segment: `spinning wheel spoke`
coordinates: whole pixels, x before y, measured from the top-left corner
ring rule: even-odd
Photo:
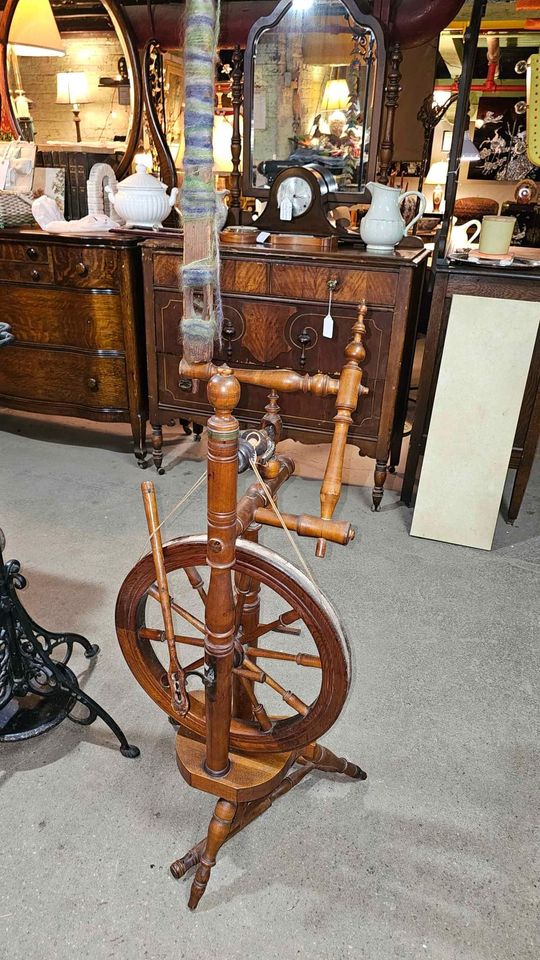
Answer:
[[[258,700],[253,689],[252,682],[241,675],[240,679],[244,689],[251,703],[254,717],[258,723],[262,731],[269,731],[272,727],[272,723],[268,716],[265,708]]]
[[[140,638],[152,642],[166,642],[163,631],[145,627],[139,629],[138,634]],[[194,637],[179,635],[175,634],[174,639],[176,643],[199,647],[204,647],[204,640]]]
[[[249,657],[253,658],[258,657],[291,662],[295,662],[297,665],[321,669],[321,659],[317,656],[300,652],[296,654],[256,647],[248,647],[245,648],[245,654]]]
[[[178,604],[172,599],[171,600],[170,604],[171,609],[192,625],[196,629],[204,635],[205,633],[205,628],[204,623]],[[148,591],[148,595],[159,603],[160,601],[159,593],[154,584]]]
[[[253,583],[252,578],[246,576],[236,577],[235,587],[237,596],[238,597],[235,609],[235,632],[237,632],[241,623],[246,599],[253,588],[252,583]]]
[[[246,657],[244,660],[244,664],[248,672],[256,682],[263,683],[271,687],[274,691],[280,695],[284,702],[293,708],[296,712],[302,716],[307,716],[310,710],[309,706],[305,703],[291,691],[288,691],[272,677],[265,672],[258,669],[255,664]]]
[[[256,640],[260,637],[266,634],[274,631],[279,632],[285,628],[301,619],[301,615],[291,609],[282,614],[275,620],[265,624],[261,624],[247,636],[242,640],[245,644]]]
[[[205,661],[204,655],[203,657],[196,660],[187,665],[184,669],[184,673],[188,673],[188,672],[197,670],[204,665]]]
[[[186,567],[185,570],[186,575],[193,589],[197,590],[202,600],[204,605],[206,605],[207,598],[207,594],[204,588],[204,583],[196,567]]]

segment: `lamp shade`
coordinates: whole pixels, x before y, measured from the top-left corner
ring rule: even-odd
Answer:
[[[473,142],[468,131],[465,131],[463,145],[461,156],[461,160],[467,162],[477,162],[480,158],[480,154]],[[540,0],[538,0],[539,4]]]
[[[445,161],[437,161],[431,165],[425,180],[425,184],[437,185],[445,183],[448,175],[448,161],[444,160]]]
[[[346,79],[333,79],[326,82],[321,107],[321,112],[327,112],[338,110],[342,111],[347,109],[349,103],[350,95],[349,87]]]
[[[65,56],[65,51],[49,0],[18,0],[10,27],[8,41],[18,56]]]
[[[83,72],[62,72],[57,74],[57,103],[74,104],[86,103],[90,101],[87,77]]]
[[[213,142],[214,170],[221,173],[231,172],[233,168],[232,163],[231,145],[232,135],[232,124],[225,115],[218,114],[214,117]]]

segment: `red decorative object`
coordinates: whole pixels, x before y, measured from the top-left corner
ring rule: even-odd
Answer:
[[[9,140],[13,139],[13,132],[9,120],[4,111],[3,107],[0,107],[0,140]]]

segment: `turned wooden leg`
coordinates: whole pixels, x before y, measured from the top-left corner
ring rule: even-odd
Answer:
[[[333,772],[343,774],[353,779],[366,780],[368,775],[357,765],[352,763],[345,758],[337,757],[333,752],[319,744],[315,743],[304,749],[297,762],[303,764],[309,762],[316,769],[326,772]]]
[[[374,485],[372,493],[372,498],[373,502],[372,509],[375,512],[379,511],[381,502],[383,497],[385,480],[386,482],[387,470],[386,461],[381,460],[377,460],[374,476]]]
[[[194,441],[200,441],[204,428],[202,424],[192,423],[192,428],[194,436]]]
[[[188,905],[192,911],[196,908],[205,891],[212,869],[215,864],[218,851],[228,837],[237,808],[236,804],[219,798],[209,827],[204,852],[201,857],[191,889]]]
[[[163,442],[163,436],[161,424],[152,424],[152,455],[154,464],[159,475],[163,475],[165,471],[162,466],[163,456],[163,452],[162,448]]]
[[[140,414],[130,415],[130,422],[133,440],[134,450],[134,454],[137,460],[137,464],[141,469],[145,469],[148,465],[146,445],[146,419]]]

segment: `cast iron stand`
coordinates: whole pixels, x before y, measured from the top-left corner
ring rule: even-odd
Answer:
[[[15,741],[27,739],[41,734],[62,722],[66,717],[79,724],[90,725],[100,716],[119,740],[122,755],[133,759],[141,753],[136,746],[129,744],[122,730],[104,709],[80,688],[77,678],[68,665],[75,642],[84,648],[86,659],[93,659],[100,649],[80,635],[69,633],[54,633],[46,630],[33,621],[22,605],[16,591],[26,587],[26,580],[20,573],[20,564],[16,559],[4,563],[3,556],[5,537],[0,529],[0,741]],[[82,719],[73,716],[71,712],[78,702],[84,704],[89,714]],[[62,660],[52,659],[53,651],[62,646],[66,647]]]

